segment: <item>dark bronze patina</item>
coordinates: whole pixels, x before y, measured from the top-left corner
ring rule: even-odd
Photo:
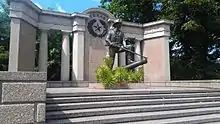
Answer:
[[[136,41],[135,40],[134,38],[129,38],[125,39],[124,34],[121,30],[121,24],[122,24],[120,20],[115,20],[113,25],[113,29],[110,29],[107,35],[105,45],[108,50],[109,57],[112,58],[113,62],[111,66],[111,70],[113,67],[115,58],[115,54],[121,52],[126,52],[127,55],[126,55],[128,59],[127,58],[127,62],[128,64],[123,67],[130,69],[133,69],[139,66],[147,63],[147,58],[143,56],[132,51],[132,47],[134,47],[134,44],[131,43]],[[132,57],[132,55],[136,55],[141,56],[142,60],[135,62],[131,59]],[[125,45],[128,44],[130,45]]]

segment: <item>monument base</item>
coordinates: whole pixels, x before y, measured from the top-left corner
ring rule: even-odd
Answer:
[[[43,123],[45,122],[46,94],[46,85],[47,75],[46,73],[30,72],[0,72],[0,114],[1,112],[0,120],[2,124],[17,123]]]

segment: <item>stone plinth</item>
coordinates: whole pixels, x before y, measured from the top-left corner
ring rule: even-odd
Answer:
[[[148,63],[144,65],[144,73],[145,71],[144,77],[144,81],[154,81],[152,82],[159,81],[169,81],[170,79],[170,66],[169,45],[170,29],[170,25],[173,23],[169,21],[161,20],[163,21],[160,21],[149,23],[143,25],[144,31],[144,38],[143,55],[148,57]]]
[[[46,86],[47,74],[43,72],[42,73],[34,72],[0,72],[0,116],[0,121],[2,124],[19,123],[44,123],[45,121],[45,111],[46,91]]]

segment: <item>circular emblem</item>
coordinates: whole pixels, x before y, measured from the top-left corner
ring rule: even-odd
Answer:
[[[90,34],[95,37],[100,37],[100,38],[104,37],[107,33],[108,27],[107,23],[100,18],[95,18],[91,19],[88,23],[88,26],[87,27]]]

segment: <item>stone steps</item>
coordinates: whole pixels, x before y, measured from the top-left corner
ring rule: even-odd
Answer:
[[[64,119],[58,120],[48,121],[48,124],[57,124],[61,123],[63,124],[71,122],[72,123],[76,124],[81,124],[85,123],[90,124],[97,124],[102,123],[100,124],[108,123],[112,123],[129,122],[134,121],[151,120],[162,119],[171,118],[184,117],[189,116],[202,115],[209,114],[220,113],[220,107],[210,107],[212,108],[208,108],[188,109],[180,110],[164,111],[148,112],[138,113],[120,114],[110,115],[98,116],[84,117],[76,118]]]
[[[199,108],[216,107],[220,107],[220,102],[206,102],[202,103],[198,102],[200,103],[194,103],[176,104],[159,105],[141,106],[133,106],[117,107],[101,108],[87,109],[71,110],[57,111],[47,112],[47,115],[46,115],[48,119],[57,119],[70,118],[85,117],[89,116],[108,115],[115,114],[132,113],[147,112],[162,111],[177,110],[184,109]]]
[[[91,92],[91,91],[84,92],[84,91],[77,92],[69,91],[70,92],[65,91],[47,94],[46,117],[46,124],[63,124],[68,123],[85,124],[94,124],[117,123],[141,123],[145,124],[152,123],[165,123],[169,124],[188,123],[192,124],[201,122],[202,123],[209,123],[220,122],[220,116],[216,116],[220,114],[220,90],[200,89],[194,90],[120,90],[98,91]]]
[[[140,99],[138,100],[145,99],[160,99],[177,98],[182,98],[199,97],[208,97],[219,96],[219,92],[216,92],[212,93],[192,93],[174,94],[156,94],[138,95],[124,95],[106,96],[93,96],[75,97],[57,97],[47,98],[47,102],[48,104],[59,103],[68,103],[85,102],[93,102],[110,101],[128,100],[135,100]]]
[[[220,124],[219,120],[216,120],[216,122],[213,122],[213,121],[205,123],[206,124]],[[220,116],[219,114],[218,116]]]
[[[81,97],[90,96],[105,96],[122,95],[138,95],[155,94],[175,94],[192,93],[211,93],[216,92],[216,93],[220,92],[220,90],[213,89],[209,89],[193,90],[142,90],[144,89],[136,90],[118,90],[102,91],[98,91],[80,92],[73,92],[75,91],[69,92],[64,92],[62,89],[58,88],[53,88],[56,89],[61,90],[62,93],[47,93],[47,98],[62,97],[78,97],[83,96]]]
[[[48,104],[46,108],[47,108],[48,111],[64,110],[75,109],[82,109],[91,108],[108,107],[125,106],[142,105],[147,105],[164,104],[171,104],[184,103],[201,102],[216,101],[220,101],[220,97],[200,97],[196,98],[183,98],[165,99],[158,99],[140,100],[135,100],[117,101],[113,101],[95,102],[89,102],[77,103],[73,103],[55,104]]]
[[[164,119],[155,120],[143,121],[133,122],[129,122],[129,124],[220,124],[220,114],[210,114],[208,115],[201,115],[197,116],[183,117],[178,118]],[[127,122],[125,123],[117,123],[120,124],[126,124]]]

